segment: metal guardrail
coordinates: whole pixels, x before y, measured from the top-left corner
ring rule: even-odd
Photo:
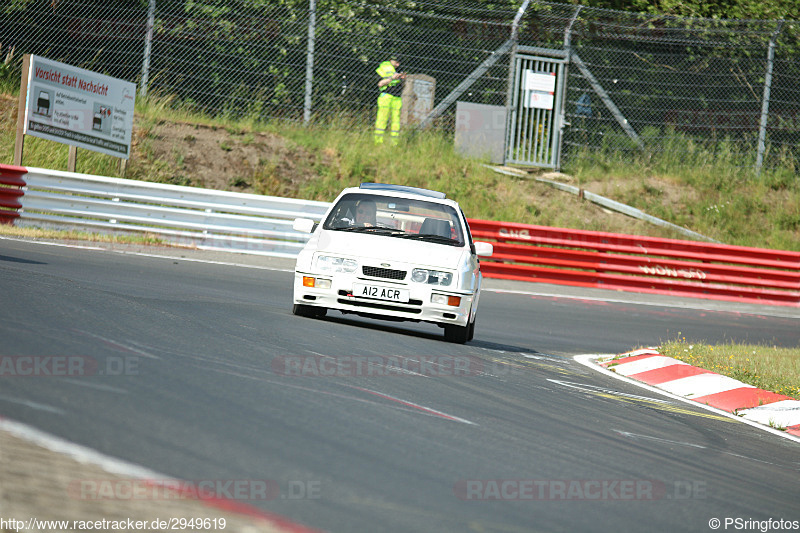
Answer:
[[[309,236],[292,230],[294,218],[301,217],[319,220],[330,205],[326,203],[145,182],[28,167],[23,174],[16,174],[25,184],[15,225],[53,226],[98,231],[151,234],[171,243],[192,246],[202,249],[227,250],[282,257],[295,257]],[[0,164],[0,175],[12,175],[17,168]]]
[[[470,219],[470,229],[475,239],[493,241],[494,255],[481,261],[481,269],[486,277],[724,300],[800,307],[800,252],[747,247]],[[330,203],[263,196],[85,175],[61,171],[0,165],[0,220],[21,225],[68,227],[99,231],[154,234],[169,242],[203,248],[284,257],[295,257],[309,237],[291,228],[296,217],[320,220]]]

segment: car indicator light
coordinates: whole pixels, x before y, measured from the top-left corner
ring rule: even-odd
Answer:
[[[451,296],[440,294],[431,294],[431,302],[436,304],[452,306],[456,307],[460,305],[461,301],[461,296]]]
[[[325,279],[319,279],[309,276],[303,276],[303,286],[312,288],[327,289],[331,288],[331,280]]]

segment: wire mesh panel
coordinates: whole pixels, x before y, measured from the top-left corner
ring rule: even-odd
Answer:
[[[611,154],[644,152],[681,164],[707,164],[709,153],[719,162],[737,167],[752,166],[756,162],[762,114],[768,109],[769,118],[764,124],[767,145],[774,151],[780,143],[789,142],[795,150],[800,137],[796,125],[792,131],[788,127],[797,101],[796,84],[789,81],[788,74],[796,75],[797,66],[786,63],[770,65],[768,58],[769,42],[776,37],[777,23],[764,21],[727,21],[642,15],[582,8],[570,31],[572,60],[566,103],[566,117],[570,125],[564,133],[564,159],[581,157],[590,153]],[[765,74],[772,66],[779,74],[772,78],[775,94],[788,95],[795,103],[773,102],[765,109]]]
[[[146,15],[152,4],[154,12],[150,44],[147,57],[140,55],[138,61],[140,74],[147,67],[147,94],[174,101],[173,105],[194,111],[237,118],[244,116],[284,118],[302,116],[309,12],[306,5],[298,7],[270,2],[240,1],[224,2],[189,2],[170,0],[158,0],[151,2],[141,2],[140,8]],[[148,28],[142,27],[142,34],[146,36]]]
[[[492,6],[460,1],[438,2],[433,1],[365,3],[346,1],[335,8],[328,4],[318,3],[314,66],[314,114],[318,117],[346,115],[361,118],[365,122],[371,122],[378,95],[376,67],[394,54],[401,60],[399,70],[412,74],[424,74],[435,78],[434,106],[456,92],[460,101],[504,106],[507,87],[508,55],[496,53],[509,38],[516,7],[501,1]],[[458,87],[490,57],[493,64],[461,91]],[[454,104],[438,123],[453,129],[455,108]]]
[[[5,58],[10,55],[19,59],[24,54],[33,54],[133,82],[141,72],[147,12],[138,1],[96,2],[86,2],[71,0],[37,1],[23,1],[5,2],[0,9],[0,47]]]
[[[682,164],[716,164],[744,167],[756,165],[796,165],[800,150],[799,23],[787,21],[697,19],[606,10],[572,4],[502,0],[490,3],[468,0],[281,0],[15,0],[0,7],[0,77],[12,75],[22,54],[30,53],[140,84],[140,91],[162,98],[171,105],[218,116],[314,122],[369,128],[374,116],[378,93],[376,67],[392,54],[399,54],[402,72],[432,76],[437,81],[432,126],[453,133],[456,101],[504,106],[514,98],[508,84],[518,73],[510,56],[515,48],[533,47],[563,50],[570,60],[565,65],[563,130],[551,123],[551,138],[561,133],[563,163],[604,154],[620,157],[643,154]],[[539,165],[539,157],[512,155],[514,159]]]
[[[0,17],[0,44],[19,55],[31,53],[139,83],[145,70],[148,94],[168,98],[176,106],[218,115],[301,120],[310,102],[314,120],[344,114],[369,121],[378,93],[375,69],[393,53],[401,57],[401,70],[432,76],[437,80],[437,101],[446,96],[507,40],[517,7],[509,0],[483,6],[472,2],[413,2],[307,1],[232,0],[224,2],[190,2],[183,0],[132,0],[113,2],[83,0],[13,2]],[[494,68],[486,70],[460,98],[477,103],[503,104],[506,87],[508,59],[495,58]],[[153,16],[151,33],[148,21],[151,7]]]
[[[764,164],[768,167],[796,163],[800,153],[798,146],[800,142],[800,85],[797,81],[800,76],[800,24],[785,22],[776,33],[773,69],[768,102],[769,108],[766,114],[766,139]]]

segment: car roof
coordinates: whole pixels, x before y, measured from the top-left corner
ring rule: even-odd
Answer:
[[[375,190],[395,192],[402,192],[441,199],[445,199],[447,194],[437,191],[416,187],[401,185],[365,182],[360,184],[359,190]]]
[[[437,191],[407,186],[384,184],[363,184],[358,187],[352,187],[346,188],[337,196],[336,201],[347,194],[364,194],[386,196],[408,199],[418,199],[450,206],[457,210],[460,209],[458,203],[454,200],[446,198],[444,194]]]

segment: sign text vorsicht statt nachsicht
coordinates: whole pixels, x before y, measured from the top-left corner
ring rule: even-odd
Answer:
[[[31,56],[28,80],[24,133],[35,136],[127,159],[129,155],[133,122],[136,86],[132,83],[36,56]]]

